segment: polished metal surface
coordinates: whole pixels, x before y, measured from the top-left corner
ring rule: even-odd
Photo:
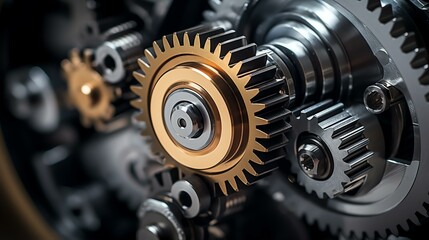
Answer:
[[[213,138],[214,132],[213,114],[202,96],[195,92],[189,89],[179,89],[169,94],[164,106],[164,120],[166,127],[169,131],[170,135],[180,144],[185,147],[192,150],[199,150],[203,149],[209,145]]]

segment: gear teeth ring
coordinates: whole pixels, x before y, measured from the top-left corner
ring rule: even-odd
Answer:
[[[293,129],[286,134],[291,143],[287,147],[288,158],[292,164],[291,169],[292,173],[297,174],[297,182],[301,185],[305,187],[308,193],[315,192],[319,198],[333,198],[339,195],[358,188],[364,183],[368,173],[372,168],[370,161],[374,154],[369,148],[369,139],[364,135],[367,130],[360,120],[358,114],[354,112],[354,109],[346,109],[342,103],[333,104],[332,100],[327,100],[300,111],[299,116],[292,116],[290,120]],[[328,157],[333,167],[331,167],[331,173],[326,179],[322,180],[312,179],[303,172],[300,165],[297,152],[301,139],[303,135],[314,136],[321,140],[326,149]]]
[[[169,36],[164,36],[161,41],[153,42],[153,48],[145,50],[145,58],[138,61],[142,71],[135,72],[134,76],[141,83],[142,87],[131,87],[140,98],[130,103],[136,108],[142,110],[142,114],[137,118],[141,121],[145,121],[148,126],[142,135],[152,136],[152,148],[154,152],[164,156],[166,164],[179,167],[183,172],[200,174],[213,183],[216,191],[225,195],[238,191],[244,185],[250,185],[273,170],[277,168],[276,161],[285,156],[283,148],[287,143],[284,133],[291,127],[285,120],[290,112],[283,107],[288,98],[281,90],[283,83],[281,79],[275,79],[276,67],[267,65],[267,55],[256,55],[256,44],[247,44],[245,37],[236,35],[234,31],[225,31],[204,26],[200,26],[189,30],[175,33]],[[188,66],[199,63],[194,60],[181,60],[187,55],[191,55],[209,67],[222,78],[223,82],[216,82],[220,79],[210,79],[217,88],[227,84],[227,88],[222,90],[222,95],[226,95],[232,90],[231,99],[221,98],[211,100],[216,103],[212,108],[216,108],[220,101],[227,106],[228,111],[219,111],[221,115],[227,112],[238,112],[229,103],[238,100],[235,106],[239,108],[240,120],[235,122],[233,129],[240,129],[241,135],[230,135],[231,143],[227,146],[235,149],[229,149],[225,154],[225,145],[216,146],[207,153],[195,152],[191,155],[184,155],[189,159],[201,155],[202,159],[212,153],[223,151],[222,155],[216,154],[216,164],[204,169],[193,166],[185,163],[186,159],[180,157],[186,150],[176,145],[174,149],[169,148],[169,137],[160,136],[156,128],[158,123],[152,120],[159,109],[151,109],[152,97],[163,98],[162,94],[153,93],[154,87],[158,85],[162,74],[177,67],[187,61]],[[216,93],[209,92],[204,98],[212,98]],[[229,133],[221,132],[213,138],[219,137]],[[235,116],[226,116],[232,120]]]

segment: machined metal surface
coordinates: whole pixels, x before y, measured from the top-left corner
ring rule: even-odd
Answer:
[[[412,159],[386,160],[386,167],[381,182],[369,192],[359,197],[347,197],[331,200],[323,204],[312,200],[310,196],[303,197],[298,190],[285,183],[282,190],[285,194],[286,198],[284,203],[295,207],[290,209],[300,216],[304,216],[310,224],[316,222],[322,229],[329,227],[332,233],[340,232],[348,238],[353,234],[359,238],[366,236],[373,238],[377,236],[386,237],[391,233],[397,235],[400,229],[409,229],[411,222],[419,223],[418,216],[426,216],[426,211],[423,205],[428,202],[423,171],[428,167],[422,159],[427,159],[428,151],[422,148],[428,139],[418,133],[427,132],[426,125],[429,116],[422,109],[427,109],[428,103],[425,97],[428,90],[423,80],[427,77],[424,67],[425,61],[423,55],[417,54],[422,51],[410,36],[414,30],[409,27],[400,27],[407,18],[397,12],[393,12],[391,3],[385,5],[378,1],[325,1],[324,4],[331,5],[347,18],[365,39],[371,49],[371,54],[377,58],[382,67],[384,78],[394,79],[395,86],[403,95],[411,112],[411,116],[414,126],[411,132],[414,151]],[[358,87],[352,91],[363,93],[363,89]],[[375,76],[367,79],[373,79],[374,83],[381,79]],[[384,54],[380,54],[380,52],[388,53],[388,57]],[[403,45],[404,41],[410,45]]]
[[[332,198],[352,190],[359,188],[358,193],[367,191],[379,183],[384,171],[384,138],[377,119],[367,112],[362,105],[346,109],[342,103],[335,104],[329,99],[296,113],[296,117],[292,115],[290,123],[293,129],[286,135],[292,141],[287,147],[287,158],[291,164],[291,172],[297,175],[297,181],[300,185],[304,186],[308,193],[315,192],[319,198]]]
[[[211,142],[215,131],[214,129],[213,114],[203,97],[191,89],[179,89],[169,94],[164,106],[164,118],[165,124],[170,134],[178,143],[187,148],[193,150],[201,150],[208,146]]]

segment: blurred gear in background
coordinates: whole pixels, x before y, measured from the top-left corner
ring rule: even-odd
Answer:
[[[248,240],[313,239],[414,239],[427,238],[428,211],[429,125],[429,68],[428,45],[429,3],[422,0],[140,0],[114,1],[88,0],[62,0],[34,1],[11,0],[0,2],[0,87],[1,93],[0,112],[0,239],[64,239],[213,240],[244,239]]]

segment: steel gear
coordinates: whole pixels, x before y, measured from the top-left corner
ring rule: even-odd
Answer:
[[[284,179],[279,182],[279,178],[273,178],[271,191],[276,192],[283,192],[285,206],[293,206],[290,210],[303,217],[311,224],[316,224],[322,229],[329,229],[331,233],[359,239],[368,238],[387,238],[390,234],[398,235],[401,229],[407,231],[412,225],[419,224],[421,220],[428,218],[428,212],[426,207],[429,202],[427,183],[427,171],[429,167],[429,163],[423,160],[429,159],[429,151],[423,148],[429,144],[429,138],[423,134],[429,132],[428,98],[427,99],[429,73],[427,69],[428,64],[426,51],[418,43],[418,35],[406,17],[399,14],[392,8],[395,2],[383,3],[379,0],[332,1],[328,0],[322,2],[336,9],[349,19],[370,45],[372,53],[379,59],[383,68],[385,79],[400,79],[396,87],[403,93],[409,107],[413,125],[413,142],[415,146],[412,159],[399,163],[397,159],[388,161],[383,178],[379,184],[372,190],[363,196],[355,197],[346,196],[328,200],[324,202],[302,194],[299,189],[289,184]],[[387,53],[382,55],[388,61],[383,61],[383,57],[377,56],[381,53]]]
[[[343,193],[360,188],[365,183],[371,182],[371,188],[378,183],[385,167],[384,160],[380,158],[384,153],[384,143],[380,141],[371,141],[368,136],[382,136],[382,131],[377,119],[366,111],[363,105],[347,108],[341,103],[333,104],[332,100],[327,100],[300,111],[296,117],[292,116],[290,122],[292,130],[288,132],[287,136],[291,143],[287,145],[287,158],[291,163],[291,171],[297,175],[297,182],[306,188],[308,193],[315,192],[319,198],[333,198]],[[376,181],[368,181],[368,174],[378,175]]]
[[[83,59],[81,58],[77,49],[73,49],[70,54],[70,60],[67,59],[62,62],[62,67],[65,73],[68,85],[68,94],[72,105],[77,108],[81,115],[81,121],[84,126],[87,127],[94,125],[96,129],[101,130],[105,127],[105,122],[113,117],[115,109],[111,102],[117,97],[113,87],[106,85],[99,73],[92,68],[92,50],[85,50],[84,53]]]
[[[283,147],[287,142],[283,134],[289,126],[284,120],[289,112],[282,107],[288,96],[280,92],[283,82],[274,78],[276,67],[266,67],[267,55],[256,55],[256,45],[246,43],[245,37],[236,37],[233,31],[226,32],[221,29],[209,29],[205,27],[198,27],[193,29],[164,37],[161,42],[154,42],[153,49],[144,51],[146,58],[139,61],[142,72],[135,72],[135,77],[143,85],[132,89],[141,98],[131,104],[142,111],[139,120],[146,122],[148,128],[142,133],[153,137],[152,151],[162,154],[165,159],[165,164],[177,166],[186,173],[196,173],[202,175],[215,184],[216,188],[226,195],[231,192],[238,191],[241,185],[249,185],[276,168],[276,161],[284,156]]]

